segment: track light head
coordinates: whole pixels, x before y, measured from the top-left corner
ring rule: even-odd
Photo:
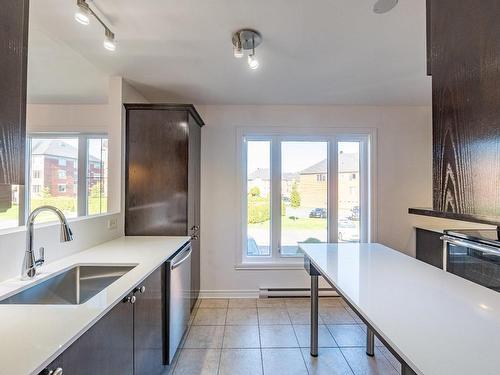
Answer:
[[[90,21],[90,16],[92,15],[89,7],[85,0],[77,0],[77,9],[74,15],[74,19],[81,24],[86,26],[89,25]]]
[[[105,31],[105,37],[103,43],[104,48],[112,52],[116,50],[116,43],[114,33],[110,31],[110,30],[106,28]]]

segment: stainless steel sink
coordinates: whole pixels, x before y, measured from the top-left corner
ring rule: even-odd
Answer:
[[[74,267],[43,282],[18,293],[1,301],[0,304],[33,304],[56,305],[79,304],[84,303],[105,288],[121,277],[136,266],[122,265],[105,266],[95,265],[81,265]]]

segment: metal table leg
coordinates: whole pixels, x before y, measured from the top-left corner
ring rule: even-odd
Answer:
[[[311,327],[310,348],[310,352],[311,356],[318,357],[318,306],[319,302],[318,297],[318,275],[311,275]]]
[[[366,350],[366,354],[369,356],[374,356],[374,347],[375,339],[374,332],[371,328],[367,327],[367,333]]]

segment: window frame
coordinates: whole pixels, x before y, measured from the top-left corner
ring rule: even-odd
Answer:
[[[32,142],[33,138],[78,139],[77,184],[77,213],[76,218],[89,217],[100,215],[110,214],[106,212],[88,215],[88,199],[87,182],[89,177],[87,172],[88,156],[88,140],[93,139],[100,139],[105,138],[109,140],[109,134],[105,133],[91,133],[69,132],[36,132],[27,134],[26,149],[26,169],[25,174],[28,188],[24,189],[23,200],[23,210],[20,209],[19,221],[19,225],[23,226],[26,218],[31,211],[30,200],[32,170],[31,165],[31,156]],[[58,166],[61,166],[58,160]]]
[[[303,256],[287,257],[280,256],[281,226],[281,220],[276,220],[276,212],[281,213],[281,142],[292,141],[328,141],[328,173],[327,178],[328,210],[328,242],[336,242],[338,238],[338,224],[336,219],[338,214],[338,189],[331,189],[338,184],[338,142],[360,142],[360,223],[366,223],[361,225],[360,242],[369,242],[376,241],[376,153],[376,129],[355,127],[349,128],[306,128],[259,127],[255,128],[237,128],[237,185],[239,201],[237,213],[238,233],[238,244],[236,248],[235,269],[299,269],[303,267]],[[247,256],[247,166],[247,141],[266,141],[270,141],[270,166],[271,227],[270,232],[271,256]]]

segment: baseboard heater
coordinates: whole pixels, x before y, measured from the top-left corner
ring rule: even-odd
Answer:
[[[297,297],[310,297],[310,288],[259,288],[259,298],[281,298],[286,297],[290,298]],[[319,288],[319,297],[334,297],[339,296],[335,289],[331,288]]]

